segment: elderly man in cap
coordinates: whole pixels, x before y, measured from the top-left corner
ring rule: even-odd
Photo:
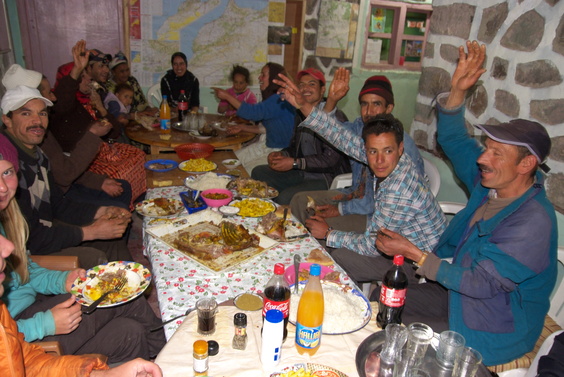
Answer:
[[[326,240],[326,245],[334,249],[331,253],[336,262],[357,282],[380,280],[391,265],[389,258],[384,258],[375,246],[374,240],[380,237],[378,232],[381,227],[391,228],[399,232],[421,247],[434,247],[445,227],[445,218],[424,176],[419,173],[410,156],[404,152],[405,133],[401,122],[390,114],[383,114],[372,117],[368,117],[361,136],[348,129],[326,113],[313,107],[305,101],[298,88],[287,77],[280,75],[283,80],[276,82],[285,85],[281,90],[285,93],[287,99],[307,117],[301,125],[314,131],[352,158],[367,165],[374,176],[372,191],[372,213],[366,226],[357,231],[346,231],[332,228],[318,213],[306,220],[306,225],[315,237]],[[369,113],[367,108],[380,108],[384,105],[382,97],[374,94],[374,78],[368,79],[360,96],[363,115]],[[348,83],[349,71],[338,69],[330,88],[330,96],[344,83]]]
[[[388,255],[402,254],[419,265],[418,274],[427,278],[429,282],[409,290],[404,311],[403,322],[418,321],[434,324],[434,331],[448,329],[457,331],[465,337],[467,345],[476,349],[482,354],[484,364],[493,365],[506,363],[532,350],[542,330],[545,317],[550,305],[549,298],[556,280],[557,225],[554,208],[547,198],[540,169],[547,171],[545,160],[550,151],[551,141],[546,129],[537,122],[518,119],[496,125],[476,125],[486,135],[485,150],[469,135],[465,125],[463,105],[466,91],[471,88],[485,71],[482,67],[486,49],[475,42],[467,42],[468,54],[460,46],[458,66],[452,78],[451,92],[438,98],[438,141],[452,163],[458,176],[471,193],[467,206],[452,219],[435,249],[421,249],[393,231],[382,230],[388,237],[379,237],[376,246]],[[441,258],[453,258],[451,263]]]
[[[306,118],[298,109],[295,119],[294,132],[289,146],[280,151],[273,152],[268,155],[268,165],[260,165],[253,169],[252,178],[265,182],[279,191],[279,196],[273,200],[280,204],[289,204],[294,194],[304,191],[328,190],[335,175],[351,172],[348,157],[328,143],[309,129],[297,126]],[[301,71],[297,74],[298,86],[306,101],[316,107],[323,109],[325,102],[324,97],[326,80],[322,72],[312,67]],[[335,117],[342,122],[348,121],[346,117],[340,110],[334,109]]]
[[[97,206],[74,202],[64,197],[55,182],[50,170],[48,158],[39,147],[45,136],[48,124],[47,107],[53,105],[51,101],[41,96],[38,90],[21,85],[7,91],[1,101],[3,127],[2,132],[17,149],[20,163],[19,189],[16,198],[28,223],[30,234],[27,246],[32,254],[78,255],[82,267],[89,268],[109,260],[132,260],[124,239],[107,242],[122,237],[130,221],[131,215],[127,210],[116,207]],[[106,240],[94,242],[94,240]]]

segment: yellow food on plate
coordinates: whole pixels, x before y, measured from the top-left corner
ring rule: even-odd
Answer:
[[[210,171],[216,168],[217,166],[216,164],[203,158],[199,158],[197,159],[191,159],[181,163],[181,170],[191,172],[205,172]]]
[[[125,275],[125,270],[119,270],[115,272],[108,272],[100,276],[97,283],[93,286],[89,285],[86,286],[86,291],[89,298],[94,301],[101,297],[106,292],[114,288],[117,284],[121,275]],[[103,302],[104,304],[115,303],[127,299],[135,293],[135,289],[126,284],[119,292],[113,292],[109,294]]]
[[[233,203],[232,206],[240,208],[239,216],[246,217],[262,217],[275,210],[275,206],[271,203],[266,201],[255,198],[248,198],[242,200],[238,202]]]
[[[305,368],[300,368],[299,370],[295,371],[291,371],[281,374],[280,377],[312,377],[315,375],[311,373],[311,372],[304,369]]]

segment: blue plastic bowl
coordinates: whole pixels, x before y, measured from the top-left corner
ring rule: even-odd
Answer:
[[[198,202],[202,203],[203,204],[199,207],[189,207],[186,198],[194,198],[196,191],[188,192],[189,191],[185,191],[179,193],[180,198],[184,206],[190,215],[191,214],[205,209],[208,207],[206,203],[201,199],[203,198],[198,198]]]

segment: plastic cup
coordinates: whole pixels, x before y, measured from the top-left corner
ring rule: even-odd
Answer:
[[[439,364],[444,367],[449,369],[453,367],[457,354],[461,351],[465,344],[465,340],[463,336],[455,331],[450,331],[449,330],[441,332],[439,339],[439,343],[436,354],[436,358]]]
[[[210,298],[202,298],[196,302],[196,306],[198,317],[198,333],[202,335],[212,335],[215,331],[215,317],[217,310],[217,303],[214,299]]]
[[[408,326],[408,336],[406,349],[412,353],[412,357],[415,359],[418,364],[422,361],[425,356],[428,347],[433,337],[434,333],[430,326],[423,323],[414,322]]]
[[[474,377],[482,361],[482,357],[480,353],[476,350],[470,347],[463,347],[461,351],[456,355],[456,357],[452,374],[452,377]]]
[[[383,362],[393,364],[399,352],[403,347],[407,339],[408,333],[407,328],[399,324],[388,324],[385,329],[386,337],[384,345],[383,345],[380,357]]]

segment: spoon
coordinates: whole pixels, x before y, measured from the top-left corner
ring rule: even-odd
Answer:
[[[151,329],[150,328],[150,332],[153,332],[158,330],[162,328],[169,323],[170,323],[179,318],[186,316],[193,311],[197,309],[194,306],[193,308],[189,308],[184,314],[174,317]]]
[[[294,290],[294,294],[296,294],[297,296],[299,289],[299,270],[301,259],[300,255],[296,254],[294,254],[294,265],[295,275]]]

